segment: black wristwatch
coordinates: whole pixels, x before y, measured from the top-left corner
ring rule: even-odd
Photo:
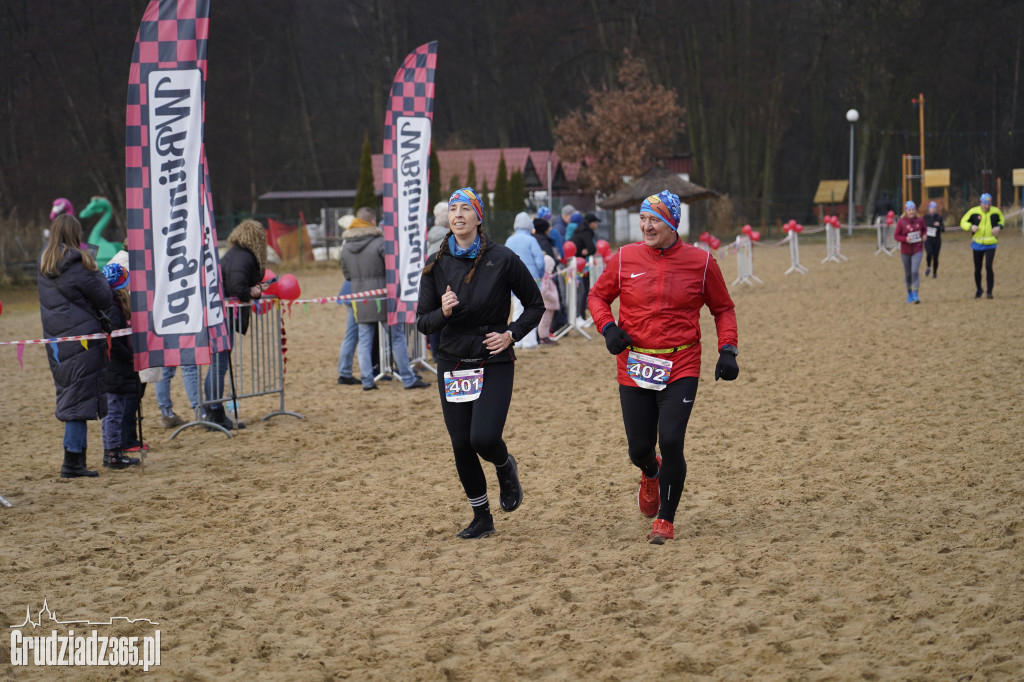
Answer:
[[[731,344],[728,344],[721,347],[720,353],[728,352],[733,354],[734,356],[738,356],[738,351],[737,347]]]

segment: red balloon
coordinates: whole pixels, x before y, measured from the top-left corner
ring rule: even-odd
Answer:
[[[709,245],[713,250],[717,250],[721,245],[720,240],[716,237],[711,237],[709,241]]]
[[[0,315],[2,315],[3,305],[2,306],[2,301],[0,301]]]
[[[699,241],[704,242],[709,242],[711,235],[706,231],[705,231],[701,233],[699,237]]]
[[[745,224],[742,228],[742,233],[748,236],[752,234],[752,228],[749,224]]]
[[[265,282],[270,281],[276,277],[276,275],[270,268],[266,268],[264,278],[260,281]]]
[[[268,295],[277,296],[277,291],[278,283],[276,282],[271,284],[264,289],[264,293]],[[271,269],[267,268],[263,277],[262,282],[269,282],[277,277],[275,273]]]
[[[566,262],[576,256],[577,251],[577,247],[575,243],[570,241],[566,241],[563,246],[563,251]]]
[[[292,301],[298,299],[301,294],[301,288],[295,276],[291,274],[284,274],[276,284],[277,291],[277,295],[280,299]]]
[[[580,273],[586,268],[587,260],[581,257],[576,257],[575,261],[576,263],[577,269]]]
[[[761,237],[761,233],[760,232],[755,230],[750,233],[750,237],[754,242],[759,241]]]
[[[802,233],[804,227],[800,224],[796,224],[793,229],[798,233]]]
[[[606,258],[610,255],[611,249],[610,245],[608,241],[601,239],[603,240],[597,240],[596,245],[597,251],[601,256]]]

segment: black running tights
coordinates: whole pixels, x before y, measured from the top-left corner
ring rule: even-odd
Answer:
[[[456,364],[439,358],[437,364],[439,390],[444,421],[451,439],[458,475],[469,500],[476,500],[486,493],[486,479],[478,456],[496,465],[507,462],[508,451],[502,438],[503,430],[510,405],[514,380],[514,362],[501,362],[485,365],[483,389],[479,398],[473,402],[453,403],[445,401],[443,373],[455,370]]]
[[[974,277],[977,290],[982,290],[981,279],[982,262],[984,261],[986,275],[987,293],[991,294],[994,286],[994,280],[993,261],[996,249],[989,249],[985,250],[972,250],[974,265]]]
[[[662,462],[659,480],[661,502],[658,517],[672,522],[681,497],[687,469],[684,454],[685,433],[697,391],[698,377],[685,377],[670,383],[662,392],[631,386],[619,385],[621,409],[627,438],[629,457],[635,465],[643,470],[649,469],[656,456],[655,447],[660,446]]]

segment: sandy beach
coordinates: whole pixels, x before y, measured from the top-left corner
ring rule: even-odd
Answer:
[[[842,242],[848,262],[822,264],[824,240],[804,238],[800,258],[810,272],[790,275],[786,245],[756,245],[753,264],[763,284],[734,286],[740,341],[738,381],[714,382],[715,325],[705,309],[703,370],[685,447],[689,473],[676,521],[676,540],[660,547],[646,544],[650,523],[635,507],[639,473],[628,461],[613,367],[602,340],[571,334],[556,346],[521,351],[505,440],[518,461],[526,497],[512,515],[495,509],[496,535],[477,542],[454,537],[472,516],[456,474],[435,388],[406,392],[396,380],[371,393],[336,383],[336,364],[346,316],[337,304],[296,306],[284,318],[287,334],[286,407],[305,416],[258,419],[276,406],[276,397],[244,399],[240,413],[250,426],[234,438],[191,428],[168,442],[151,387],[144,400],[146,439],[152,447],[144,470],[103,470],[100,424],[89,424],[89,465],[101,469],[98,479],[60,480],[62,424],[54,418],[54,390],[42,346],[26,346],[21,370],[14,346],[0,346],[0,494],[14,505],[0,510],[0,677],[5,679],[328,680],[655,680],[678,679],[883,680],[1024,680],[1024,549],[1016,539],[1024,530],[1024,238],[1016,228],[999,239],[994,300],[975,300],[968,237],[957,230],[946,235],[938,277],[922,280],[920,305],[907,305],[899,256],[876,255],[873,232]],[[63,620],[150,619],[161,632],[161,663],[146,673],[134,667],[14,667],[10,633],[45,602]],[[38,310],[24,295],[1,290],[0,340],[36,339],[42,334]],[[337,268],[297,271],[304,298],[336,295],[343,277]],[[152,625],[108,625],[110,633],[151,635]],[[737,278],[736,255],[724,252],[719,260],[728,283]],[[188,410],[181,379],[174,379],[175,408]],[[494,468],[484,467],[496,500]]]

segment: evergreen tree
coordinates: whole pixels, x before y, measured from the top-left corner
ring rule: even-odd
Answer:
[[[436,152],[432,147],[429,159],[428,207],[428,213],[432,212],[433,206],[442,200],[441,193],[441,174],[439,160]]]
[[[359,176],[355,196],[353,202],[353,208],[357,210],[361,207],[367,206],[377,210],[377,199],[374,189],[370,141],[368,132],[365,132],[360,161]]]
[[[507,166],[503,151],[500,156],[495,182],[494,195],[494,209],[498,211],[506,211],[510,210],[510,204],[509,187]]]
[[[457,174],[453,174],[450,179],[449,186],[448,197],[452,194],[457,190],[463,187]]]
[[[476,170],[474,162],[470,160],[468,165],[466,182],[465,186],[475,188],[477,179],[476,178]]]
[[[490,192],[486,180],[485,180],[480,191],[480,196],[483,212],[485,217],[484,222],[487,223],[491,221],[489,216],[493,216],[493,211],[489,210],[493,208],[492,203],[489,196]]]
[[[516,170],[511,175],[509,185],[510,209],[518,213],[524,209],[524,201],[526,197],[525,180],[521,170]]]

